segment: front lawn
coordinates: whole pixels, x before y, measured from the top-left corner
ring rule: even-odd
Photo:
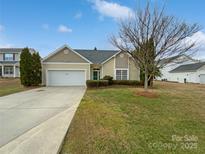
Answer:
[[[14,93],[30,89],[32,88],[27,88],[23,86],[20,84],[20,80],[18,79],[11,79],[7,78],[9,79],[0,79],[0,96],[3,96]]]
[[[205,86],[200,85],[186,84],[188,85],[162,82],[155,82],[155,86],[153,90],[150,90],[148,94],[143,92],[143,88],[121,87],[117,87],[102,89],[92,89],[87,91],[74,117],[64,142],[61,153],[82,154],[84,153],[89,154],[127,153],[152,154],[154,153],[159,154],[171,153],[182,154],[190,153],[203,154],[205,153]]]

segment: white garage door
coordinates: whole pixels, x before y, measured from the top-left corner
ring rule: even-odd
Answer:
[[[200,82],[201,84],[205,84],[205,74],[201,74],[200,77]]]
[[[48,80],[47,85],[50,86],[80,86],[85,85],[86,80],[85,77],[85,71],[81,70],[48,70],[48,74],[46,75],[48,75],[47,80]]]

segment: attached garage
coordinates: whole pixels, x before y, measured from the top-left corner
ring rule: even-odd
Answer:
[[[58,49],[43,59],[42,64],[42,81],[43,85],[50,86],[86,86],[86,80],[90,80],[90,66],[91,62],[87,59],[67,46],[66,45]]]
[[[205,84],[205,74],[200,74],[200,84]]]
[[[48,70],[47,73],[47,86],[85,86],[86,82],[86,71],[84,70]]]
[[[86,84],[86,80],[89,80],[90,78],[90,65],[88,64],[83,64],[57,63],[43,63],[42,68],[42,80],[44,85],[49,86],[85,86]]]

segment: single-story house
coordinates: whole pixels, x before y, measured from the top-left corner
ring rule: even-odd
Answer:
[[[42,84],[49,86],[71,86],[86,85],[86,80],[97,80],[101,79],[106,75],[112,76],[116,80],[140,80],[140,69],[137,67],[132,58],[129,54],[118,50],[101,50],[93,49],[95,50],[77,49],[71,49],[68,45],[64,45],[58,49],[53,52],[43,59],[42,64]]]
[[[175,56],[167,59],[163,59],[161,63],[163,64],[170,60],[173,60],[165,66],[161,69],[160,68],[161,76],[156,78],[158,80],[174,81],[173,80],[174,77],[172,73],[169,72],[176,68],[182,65],[184,65],[196,63],[201,62],[198,60],[194,59],[189,56],[185,55],[181,56]]]
[[[175,81],[181,83],[187,82],[192,83],[196,83],[205,84],[205,62],[198,62],[200,63],[195,63],[191,64],[181,65],[174,69],[170,71],[171,77],[170,81]]]

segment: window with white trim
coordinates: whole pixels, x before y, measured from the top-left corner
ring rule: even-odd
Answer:
[[[14,56],[13,58],[14,54],[10,53],[5,53],[4,56],[4,60],[7,61],[13,61],[13,60]]]
[[[8,75],[12,75],[13,73],[13,66],[4,66],[4,74]]]
[[[128,80],[128,70],[126,69],[127,70],[123,69],[117,69],[116,72],[116,80]]]

